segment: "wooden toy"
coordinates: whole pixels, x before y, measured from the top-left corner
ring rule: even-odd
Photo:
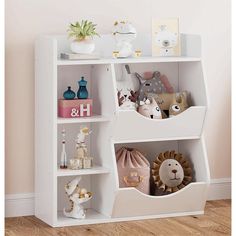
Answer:
[[[175,192],[181,189],[191,182],[192,180],[192,169],[189,162],[187,161],[183,155],[179,153],[175,153],[175,151],[167,151],[164,153],[160,153],[156,159],[153,163],[152,176],[154,181],[157,188],[162,190],[163,192],[170,193]]]
[[[85,117],[92,116],[92,106],[93,102],[92,99],[79,99],[69,100],[59,99],[58,102],[58,115],[59,117],[68,118],[72,118]]]

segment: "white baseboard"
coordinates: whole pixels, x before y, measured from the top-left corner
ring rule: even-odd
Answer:
[[[5,196],[5,217],[14,217],[21,216],[34,215],[34,193],[26,193],[21,194],[10,194]]]
[[[21,216],[34,215],[34,193],[28,193],[26,194],[14,194],[6,195],[5,198],[5,217],[14,217]],[[210,185],[208,192],[208,196],[207,199],[210,200],[231,199],[231,179],[229,178],[226,178],[222,179],[212,179]]]
[[[231,199],[231,179],[229,178],[222,178],[220,179],[211,179],[210,186],[208,190],[208,195],[207,200],[216,200],[227,199]]]

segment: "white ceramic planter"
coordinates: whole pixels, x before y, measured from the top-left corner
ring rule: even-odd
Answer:
[[[70,46],[71,46],[71,51],[74,53],[86,54],[90,54],[94,51],[95,47],[95,44],[93,40],[89,39],[84,39],[86,40],[78,41],[73,41]]]

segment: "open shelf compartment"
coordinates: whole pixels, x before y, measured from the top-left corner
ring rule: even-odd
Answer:
[[[99,65],[88,64],[90,65],[78,65],[74,66],[72,65],[68,65],[57,67],[57,99],[63,99],[63,94],[66,90],[69,85],[76,94],[79,88],[78,81],[80,82],[82,75],[87,82],[88,98],[92,99],[93,102],[92,107],[92,115],[88,117],[65,118],[58,116],[57,121],[58,124],[80,123],[97,122],[106,122],[111,120],[111,116],[114,112],[115,99],[113,95],[113,82],[111,79],[112,76],[111,71],[111,65],[107,64]],[[106,90],[108,86],[111,90]],[[107,94],[110,97],[107,100]]]
[[[159,196],[147,195],[139,191],[135,188],[130,187],[128,188],[118,188],[116,192],[114,205],[112,213],[112,217],[133,217],[151,215],[156,216],[165,215],[198,214],[203,214],[207,195],[207,189],[209,182],[209,173],[206,154],[205,151],[205,147],[202,140],[184,140],[178,141],[173,141],[149,142],[115,144],[115,150],[123,146],[132,148],[136,148],[146,154],[146,156],[152,167],[152,163],[156,157],[160,152],[164,152],[168,150],[174,150],[181,153],[189,160],[193,167],[193,182],[192,182],[177,192],[166,195]],[[118,184],[118,172],[117,174],[117,186]]]
[[[87,202],[83,204],[84,209],[86,210],[86,218],[84,219],[77,219],[71,218],[64,216],[63,211],[64,208],[68,210],[69,210],[71,205],[70,204],[69,199],[65,192],[64,188],[65,184],[72,180],[76,176],[60,177],[58,179],[58,183],[57,206],[57,217],[56,226],[60,227],[74,225],[78,225],[91,224],[98,223],[100,219],[101,221],[102,222],[109,217],[101,213],[99,207],[99,201],[101,201],[101,198],[102,192],[93,186],[97,179],[102,178],[102,175],[96,175],[98,176],[91,175],[87,174],[89,175],[83,175],[79,184],[80,187],[85,188],[89,191],[92,192],[92,198]]]

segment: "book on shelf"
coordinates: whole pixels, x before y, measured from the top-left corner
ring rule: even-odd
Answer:
[[[90,54],[84,54],[68,53],[61,53],[61,59],[72,60],[85,60],[100,59],[100,56],[99,55],[94,53]]]

